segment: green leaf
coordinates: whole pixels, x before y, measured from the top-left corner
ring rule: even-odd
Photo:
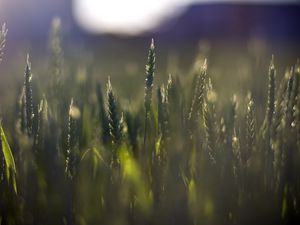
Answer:
[[[86,160],[91,164],[93,173],[93,178],[97,177],[96,176],[98,166],[102,163],[105,165],[105,163],[102,157],[97,148],[93,147],[94,148],[87,149],[83,154],[80,160],[80,162]]]
[[[128,182],[128,183],[133,185],[133,189],[135,194],[135,199],[138,206],[141,209],[146,213],[149,212],[152,206],[153,201],[150,189],[144,179],[143,174],[140,167],[138,163],[133,156],[133,155],[129,148],[126,144],[122,144],[124,145],[121,145],[118,152],[118,156],[120,161],[121,169],[124,182]]]
[[[16,168],[12,152],[8,143],[3,129],[1,125],[0,127],[0,132],[2,148],[0,149],[2,149],[5,161],[6,169],[6,174],[8,182],[9,183],[13,183],[13,187],[16,194],[17,194],[16,175]],[[12,179],[12,182],[10,182],[11,180],[9,179]]]

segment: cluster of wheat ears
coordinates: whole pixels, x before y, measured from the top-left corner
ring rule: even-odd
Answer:
[[[108,77],[105,98],[100,84],[95,86],[87,80],[78,84],[71,79],[67,82],[62,77],[64,60],[60,34],[60,22],[56,19],[53,23],[51,34],[51,76],[45,90],[35,90],[29,55],[26,62],[23,85],[16,109],[15,123],[6,138],[4,131],[6,124],[1,124],[0,153],[0,224],[255,224],[300,224],[300,66],[298,62],[278,83],[273,56],[269,68],[269,84],[266,90],[267,102],[263,121],[260,126],[256,121],[255,100],[249,95],[245,101],[239,102],[234,96],[230,104],[224,105],[222,110],[217,110],[216,105],[219,100],[213,87],[208,71],[206,59],[195,72],[192,93],[186,97],[183,93],[189,88],[182,85],[179,78],[170,75],[167,84],[155,87],[155,47],[153,39],[149,49],[146,73],[144,103],[132,110],[127,110],[117,101],[111,81]],[[0,61],[3,55],[7,30],[4,24],[0,34]],[[97,94],[97,102],[91,102],[88,95],[92,92]],[[237,104],[245,104],[244,111],[237,113]],[[153,99],[153,91],[158,94]]]

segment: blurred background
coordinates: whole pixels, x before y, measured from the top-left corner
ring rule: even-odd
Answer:
[[[265,85],[267,81],[267,72],[271,54],[274,54],[279,76],[283,75],[284,71],[294,64],[300,53],[300,2],[296,0],[157,0],[149,1],[137,0],[0,0],[0,23],[6,23],[8,30],[7,41],[4,58],[0,66],[0,100],[2,111],[6,109],[8,99],[14,96],[17,87],[22,85],[26,53],[31,55],[33,75],[37,77],[43,77],[49,66],[49,36],[51,24],[54,17],[59,17],[61,21],[62,33],[62,42],[65,61],[65,73],[76,74],[80,66],[90,67],[89,72],[98,80],[106,80],[109,74],[114,84],[121,93],[119,94],[129,99],[135,97],[137,92],[143,92],[144,72],[148,48],[151,38],[155,39],[157,50],[157,74],[156,83],[167,79],[169,73],[181,76],[188,76],[196,58],[208,57],[209,69],[217,90],[226,98],[234,93],[251,91],[255,92],[256,98],[264,98],[265,94],[261,90],[260,85]],[[132,86],[136,87],[135,92],[131,91]],[[260,79],[252,79],[254,75]]]
[[[266,111],[269,65],[273,53],[275,60],[277,88],[281,79],[295,64],[300,55],[300,1],[294,0],[90,0],[0,0],[0,26],[5,22],[8,29],[3,59],[0,63],[0,120],[3,124],[16,162],[18,195],[15,199],[0,189],[0,224],[7,224],[4,216],[6,211],[11,212],[12,221],[24,221],[23,224],[165,224],[198,224],[198,219],[201,224],[280,224],[299,224],[292,219],[299,218],[299,155],[294,149],[298,148],[299,141],[295,131],[300,129],[296,101],[297,73],[292,73],[282,82],[273,123],[272,103]],[[152,109],[145,114],[144,109],[149,107],[144,102],[147,55],[152,37],[154,38],[156,58]],[[206,57],[208,62],[208,72],[214,87],[214,91],[209,90],[204,106],[203,100],[196,101],[196,93],[203,96],[205,86],[203,76],[197,78],[195,68],[202,66]],[[109,108],[105,86],[109,75],[117,103],[111,95]],[[157,95],[157,88],[166,83],[170,73],[174,76],[174,84]],[[27,52],[30,56],[32,77],[24,75]],[[77,174],[71,180],[67,175],[73,168]],[[251,91],[255,105],[250,104],[247,95]],[[4,170],[4,161],[0,154],[0,172]],[[165,92],[170,96],[170,105],[166,104]],[[204,107],[204,116],[200,118],[201,103]],[[272,100],[273,89],[270,81],[269,91]],[[124,114],[117,115],[118,107]],[[200,84],[195,85],[197,79],[202,80]],[[126,175],[129,182],[122,182]],[[102,100],[100,88],[105,95]]]

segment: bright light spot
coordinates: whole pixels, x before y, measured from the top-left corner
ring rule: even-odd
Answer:
[[[96,33],[106,32],[111,33],[136,34],[152,29],[158,25],[163,19],[174,16],[179,13],[182,9],[179,5],[184,1],[182,0],[154,0],[150,1],[142,0],[75,0],[73,9],[75,18],[80,26],[85,30]]]

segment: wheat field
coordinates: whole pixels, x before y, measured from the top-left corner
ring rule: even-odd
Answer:
[[[127,78],[105,76],[105,82],[88,75],[97,65],[79,65],[75,73],[66,67],[75,63],[64,55],[61,33],[61,24],[57,18],[52,24],[49,40],[50,48],[49,66],[42,79],[34,74],[36,62],[24,51],[24,68],[17,68],[24,77],[19,89],[13,89],[14,95],[6,100],[2,96],[0,107],[10,109],[1,115],[0,161],[0,224],[10,225],[27,224],[112,224],[116,225],[143,224],[211,224],[300,224],[300,64],[295,57],[295,65],[284,72],[284,68],[279,68],[276,56],[269,55],[269,65],[263,78],[251,77],[252,84],[263,83],[255,87],[249,87],[229,96],[223,91],[230,89],[229,84],[216,79],[210,69],[210,60],[200,56],[196,57],[187,76],[171,74],[158,78],[156,67],[159,59],[155,40],[149,41],[149,51],[144,53],[145,69],[142,75],[143,85],[128,85],[122,90],[122,82],[126,83]],[[4,64],[7,29],[3,24],[0,35],[0,66]],[[174,61],[173,68],[178,68]]]

